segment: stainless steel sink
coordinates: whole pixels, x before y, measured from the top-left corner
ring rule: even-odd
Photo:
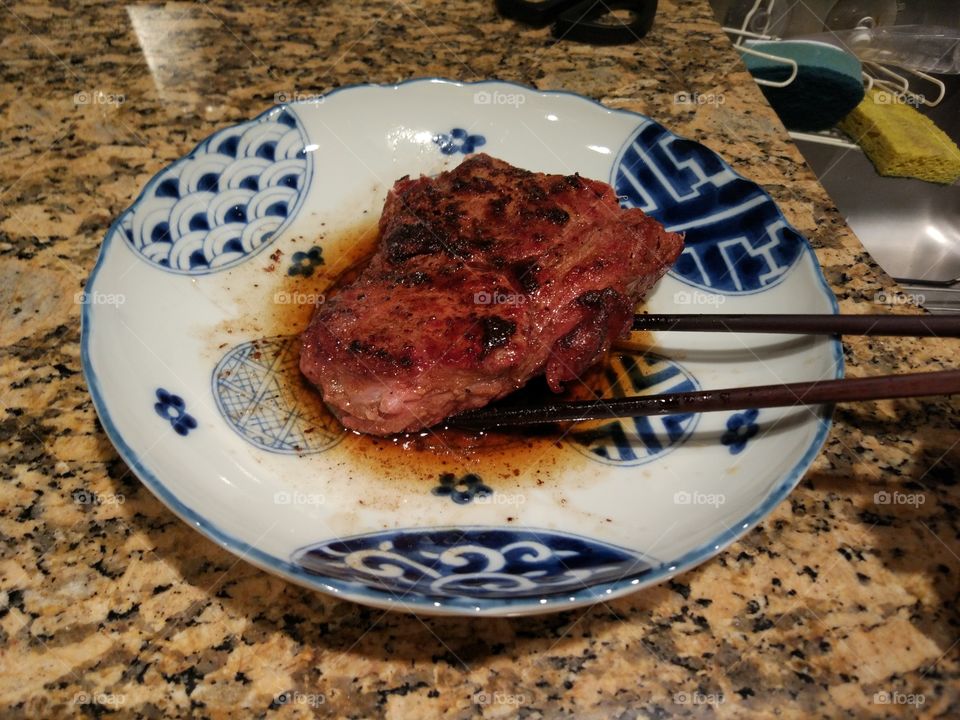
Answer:
[[[823,137],[805,141],[793,132],[797,145],[846,220],[868,251],[888,274],[899,280],[906,291],[933,313],[960,313],[960,184],[946,187],[917,180],[881,177],[860,149],[848,142],[845,147],[824,143]],[[772,25],[749,28],[774,33],[799,34],[822,31],[833,16],[827,10],[844,4],[836,0],[808,0],[796,14],[790,11],[798,4],[791,2],[765,4],[766,9],[752,19],[769,20]],[[938,0],[924,3],[896,3],[894,17],[886,20],[895,24],[940,24],[953,26],[960,21],[960,13],[955,0]],[[947,92],[936,108],[918,108],[960,145],[960,75],[941,75]],[[749,10],[760,7],[752,0],[710,0],[718,20],[723,24],[739,27]],[[917,92],[933,93],[932,87],[915,78]],[[847,5],[857,9],[856,16],[861,16],[861,4],[851,0]],[[812,26],[807,27],[794,26],[801,20]]]
[[[885,270],[895,278],[931,312],[960,314],[960,184],[945,186],[909,179],[880,177],[859,148],[839,147],[798,139],[797,145],[846,220],[868,251]],[[956,141],[960,136],[960,76],[942,77],[947,85],[947,95],[939,106],[922,110]]]

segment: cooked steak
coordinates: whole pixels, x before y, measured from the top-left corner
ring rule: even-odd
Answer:
[[[380,242],[376,253],[355,281],[319,307],[302,339],[300,368],[347,428],[380,435],[424,429],[457,412],[480,407],[521,387],[542,372],[555,392],[605,355],[612,341],[630,329],[635,305],[678,257],[683,240],[637,209],[622,210],[610,185],[580,177],[533,173],[480,153],[436,177],[401,178],[389,192],[380,221]]]

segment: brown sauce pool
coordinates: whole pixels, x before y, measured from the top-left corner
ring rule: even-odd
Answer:
[[[348,431],[336,445],[321,454],[325,464],[332,462],[345,473],[341,480],[373,474],[390,483],[390,489],[427,489],[438,486],[443,477],[448,485],[472,474],[496,492],[511,493],[526,487],[541,486],[559,471],[574,472],[587,482],[595,465],[587,456],[564,446],[572,427],[568,424],[477,432],[442,426],[423,431],[383,438]],[[375,219],[334,233],[322,233],[312,244],[322,249],[323,261],[309,274],[288,275],[289,258],[278,259],[272,280],[276,282],[275,298],[286,298],[285,302],[273,302],[260,324],[264,337],[297,336],[307,327],[317,303],[335,295],[338,288],[352,281],[374,251],[379,236]],[[319,391],[310,385],[292,363],[289,376],[281,379],[298,402],[301,416],[311,418],[314,432],[343,432],[341,425],[323,403]],[[598,365],[579,382],[573,382],[562,396],[568,399],[590,399],[602,392],[603,363]],[[542,378],[535,378],[525,388],[497,402],[504,405],[531,404],[555,397]],[[633,353],[649,346],[650,339],[634,332],[627,347]],[[306,252],[312,245],[301,239],[297,250]],[[308,462],[312,456],[305,452],[303,459]],[[298,352],[299,342],[291,343]]]

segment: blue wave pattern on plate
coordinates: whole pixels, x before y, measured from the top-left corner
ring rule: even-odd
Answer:
[[[400,599],[409,596],[411,603],[426,597],[520,597],[580,590],[597,584],[637,575],[651,568],[649,561],[633,551],[575,535],[544,530],[473,527],[469,528],[414,528],[382,532],[329,541],[302,549],[292,556],[292,562],[311,573],[382,588]]]
[[[322,452],[334,446],[345,435],[345,430],[324,407],[314,391],[308,388],[299,371],[298,337],[278,337],[247,342],[230,349],[215,367],[212,380],[213,392],[217,406],[227,423],[243,438],[258,448],[278,453],[303,455]]]
[[[698,143],[675,136],[657,123],[647,121],[639,126],[623,147],[614,168],[612,182],[624,207],[638,207],[665,225],[668,230],[685,233],[685,249],[669,274],[687,283],[713,292],[745,294],[761,291],[780,282],[805,250],[806,242],[787,222],[775,204],[758,185],[738,176],[713,152]]]
[[[195,275],[218,271],[240,263],[267,245],[292,216],[308,186],[310,154],[305,151],[305,139],[294,115],[284,107],[279,107],[255,120],[228,128],[211,136],[190,154],[162,171],[124,217],[120,227],[127,242],[140,256],[158,267],[174,272]]]
[[[624,465],[639,465],[655,459],[683,443],[691,435],[699,416],[695,413],[683,413],[673,415],[629,418],[581,423],[567,436],[566,441],[587,457],[605,464]],[[699,389],[699,384],[691,373],[676,362],[651,353],[616,352],[610,355],[609,363],[601,370],[601,385],[597,388],[603,397],[614,398],[677,392],[690,392]]]

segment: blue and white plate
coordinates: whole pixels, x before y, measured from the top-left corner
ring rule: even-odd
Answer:
[[[640,207],[686,237],[686,250],[646,303],[651,312],[837,312],[810,247],[757,185],[739,176],[714,152],[634,113],[610,110],[586,98],[492,81],[473,84],[419,79],[396,86],[354,86],[308,102],[277,106],[248,122],[219,131],[153,178],[110,229],[83,297],[83,367],[102,423],[121,455],[151,490],[187,523],[249,562],[317,590],[370,605],[433,614],[510,615],[563,610],[616,597],[669,578],[710,558],[761,520],[791,491],[822,446],[830,417],[823,408],[771,409],[585,423],[551,436],[502,433],[471,449],[463,438],[428,433],[394,442],[346,434],[297,373],[297,335],[334,280],[367,253],[385,193],[400,176],[438,173],[480,150],[527,169],[609,180],[627,206]],[[843,374],[838,341],[789,335],[673,334],[638,337],[614,351],[609,364],[586,381],[611,396],[833,378]]]

